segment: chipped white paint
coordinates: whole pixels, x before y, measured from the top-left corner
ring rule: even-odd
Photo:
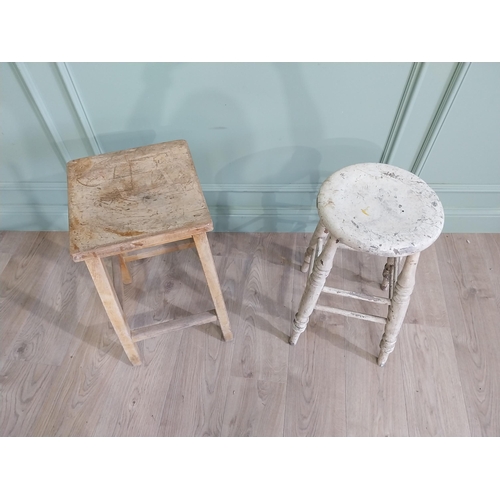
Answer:
[[[325,240],[328,234],[328,231],[320,219],[315,230],[305,254],[303,262],[301,269],[302,272],[307,272],[311,268],[310,263],[312,258],[320,254],[323,248]]]
[[[378,360],[380,367],[384,365],[393,350],[407,310],[415,282],[415,275],[420,252],[431,245],[441,233],[444,222],[444,212],[440,201],[432,189],[418,177],[400,168],[382,164],[367,163],[354,165],[340,170],[328,178],[321,187],[317,203],[320,219],[305,255],[301,270],[305,272],[312,269],[293,324],[290,344],[294,345],[305,328],[314,309],[364,320],[386,324]],[[389,288],[389,299],[323,286],[332,267],[336,249],[346,247],[355,250],[388,257],[383,273],[382,290]],[[316,305],[322,291],[326,293],[377,303],[389,305],[387,318],[330,307]],[[328,238],[324,248],[319,256],[317,250],[324,237]],[[400,260],[407,255],[401,274],[399,274]]]
[[[384,317],[377,316],[369,314],[361,313],[343,309],[320,305],[316,305],[315,308],[317,310],[341,315],[354,318],[378,323],[382,324],[386,324],[387,319]]]
[[[344,244],[362,251],[382,256],[391,257],[409,255],[423,250],[432,244],[442,231],[444,220],[444,213],[442,205],[437,195],[422,179],[403,169],[385,164],[365,163],[346,167],[334,173],[323,183],[318,196],[318,211],[323,222],[330,232]]]
[[[296,344],[300,335],[306,328],[310,316],[316,305],[317,301],[325,283],[327,277],[332,267],[334,257],[338,244],[335,239],[328,237],[322,252],[315,260],[312,273],[309,275],[306,288],[301,300],[298,311],[293,321],[292,328],[292,335],[288,341],[292,345]]]
[[[416,253],[407,257],[405,264],[395,286],[394,295],[388,314],[386,326],[380,345],[380,352],[378,358],[378,362],[379,366],[384,366],[388,358],[389,354],[393,351],[410,302],[410,298],[414,288],[415,282],[415,275],[420,253]]]
[[[390,305],[391,301],[384,297],[373,296],[361,293],[349,291],[323,286],[323,292],[326,293],[345,297],[350,298],[354,298],[359,300],[366,301],[374,303],[386,305]]]

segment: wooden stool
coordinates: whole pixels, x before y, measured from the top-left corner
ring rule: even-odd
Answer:
[[[415,275],[420,253],[434,242],[441,233],[444,222],[443,207],[435,192],[420,178],[405,170],[384,164],[366,163],[349,166],[337,171],[324,182],[318,194],[317,203],[320,219],[305,255],[301,271],[310,273],[294,322],[290,344],[294,345],[305,328],[314,309],[385,324],[385,330],[381,341],[378,365],[383,367],[394,347],[407,310],[415,282]],[[333,259],[338,246],[389,258],[383,272],[382,290],[389,286],[389,298],[372,296],[323,286],[333,264]],[[317,305],[318,298],[322,292],[387,305],[388,315],[383,317]],[[402,256],[407,258],[402,266]]]
[[[229,320],[206,233],[214,228],[186,140],[179,140],[69,161],[67,166],[70,246],[70,252],[74,261],[85,261],[108,316],[132,365],[140,365],[141,361],[135,342],[171,331],[218,320],[225,341],[233,340]],[[197,249],[215,307],[214,310],[131,331],[123,311],[123,287],[123,283],[130,283],[131,279],[126,262],[193,247]],[[117,256],[113,261],[113,280],[111,280],[102,259],[110,256]]]

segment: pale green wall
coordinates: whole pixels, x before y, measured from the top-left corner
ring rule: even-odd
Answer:
[[[181,138],[189,143],[217,230],[254,231],[311,231],[316,223],[315,198],[320,183],[335,170],[352,163],[384,161],[416,172],[436,189],[446,209],[446,231],[500,232],[500,64],[496,63],[164,63],[0,63],[0,142],[0,228],[28,230],[67,229],[65,164],[69,159]]]

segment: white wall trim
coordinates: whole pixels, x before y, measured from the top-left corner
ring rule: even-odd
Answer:
[[[26,63],[12,63],[18,74],[25,88],[28,92],[31,101],[35,106],[45,125],[51,136],[63,162],[62,163],[66,170],[66,163],[70,161],[71,157],[43,100],[39,93],[37,88],[25,64]]]
[[[57,190],[67,190],[67,186],[66,182],[0,182],[0,190],[7,191],[34,191]]]
[[[500,185],[473,185],[451,184],[429,184],[432,189],[439,193],[500,193]]]
[[[68,95],[72,103],[81,125],[85,132],[87,138],[95,155],[101,154],[103,150],[97,138],[86,110],[84,106],[77,88],[68,66],[66,62],[57,62],[56,65]]]
[[[410,172],[420,176],[429,155],[439,134],[457,95],[470,67],[471,63],[458,63],[448,85],[427,133],[423,141],[414,163]]]
[[[281,192],[304,193],[316,193],[319,191],[321,184],[202,184],[202,188],[204,192]],[[489,185],[451,184],[430,184],[430,187],[438,193],[500,193],[500,185],[494,184]],[[57,190],[67,190],[67,182],[42,182],[0,182],[0,190],[17,190],[34,191]]]
[[[265,207],[228,207],[214,206],[209,208],[212,214],[230,216],[246,216],[250,217],[259,216],[271,217],[278,216],[282,217],[286,215],[317,216],[317,212],[314,208],[302,207],[275,207],[271,208]],[[19,205],[11,204],[0,207],[0,213],[34,213],[32,214],[41,213],[67,214],[68,210],[66,205]],[[444,215],[457,216],[500,217],[500,208],[447,208]]]
[[[0,213],[11,214],[15,214],[19,213],[26,214],[68,214],[68,209],[66,205],[46,205],[48,204],[40,205],[26,205],[9,204],[0,207]]]
[[[380,159],[380,163],[390,163],[393,151],[398,144],[401,130],[404,128],[407,120],[407,112],[411,105],[414,99],[415,91],[418,86],[423,67],[425,63],[413,63],[409,74],[407,82],[390,131],[382,154]]]
[[[216,231],[289,232],[313,232],[318,219],[317,211],[313,208],[302,207],[296,208],[226,207],[209,206]],[[0,230],[68,231],[68,214],[67,207],[63,205],[44,205],[40,206],[26,205],[8,205],[0,208]],[[451,208],[445,210],[445,225],[444,232],[469,232],[500,233],[500,208]]]

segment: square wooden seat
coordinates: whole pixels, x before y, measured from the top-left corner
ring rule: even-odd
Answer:
[[[141,361],[135,342],[170,331],[219,320],[224,340],[232,340],[229,320],[206,233],[214,228],[186,140],[179,140],[69,161],[67,165],[70,251],[74,261],[85,261],[109,318],[132,364],[139,365]],[[131,283],[127,262],[191,247],[197,249],[215,307],[215,310],[131,331],[120,300],[122,283]],[[113,260],[113,279],[110,278],[102,258],[116,256]]]

